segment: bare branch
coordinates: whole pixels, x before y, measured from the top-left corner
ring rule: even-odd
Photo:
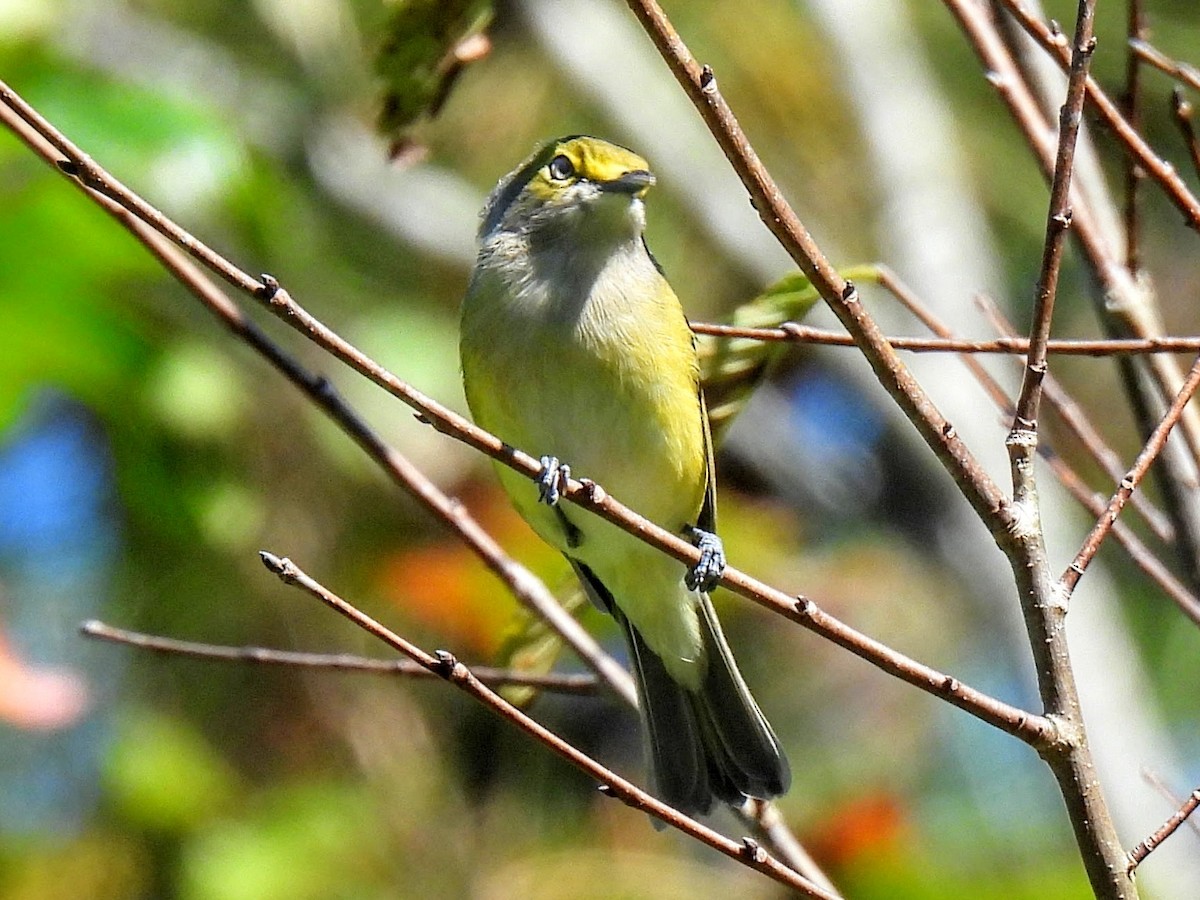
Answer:
[[[1131,874],[1159,845],[1173,834],[1200,806],[1200,788],[1197,788],[1187,799],[1179,809],[1170,816],[1162,826],[1140,843],[1130,852],[1127,870]]]
[[[419,678],[432,678],[435,674],[411,660],[384,660],[344,654],[308,653],[252,646],[225,646],[167,638],[114,627],[96,620],[88,620],[80,626],[81,633],[89,637],[163,654],[215,661],[397,675]],[[600,683],[594,675],[561,673],[542,674],[528,673],[485,666],[475,666],[471,669],[481,682],[490,686],[520,685],[557,693],[580,694],[595,694]]]
[[[1200,91],[1200,70],[1189,64],[1173,60],[1153,46],[1143,35],[1128,41],[1130,50],[1143,62],[1196,90]]]
[[[1121,111],[1134,130],[1141,132],[1140,60],[1132,45],[1146,37],[1146,23],[1142,0],[1127,0],[1127,27],[1126,80],[1121,102]],[[1146,175],[1134,160],[1126,156],[1124,162],[1125,212],[1124,218],[1126,241],[1125,265],[1131,272],[1136,273],[1140,268],[1139,248],[1140,222],[1138,199],[1139,185]]]
[[[1067,96],[1060,113],[1058,150],[1051,187],[1042,262],[1035,293],[1030,336],[1030,347],[1012,426],[1014,439],[1024,432],[1031,432],[1035,443],[1042,385],[1046,369],[1046,344],[1049,337],[1066,234],[1071,222],[1070,191],[1076,143],[1081,124],[1085,85],[1095,44],[1093,33],[1094,1],[1082,0],[1079,9]],[[1014,460],[1014,502],[1024,502],[1022,492],[1033,493],[1033,468],[1024,469]],[[1035,449],[1027,440],[1012,440],[1009,447]]]
[[[1061,585],[1068,595],[1073,590],[1113,525],[1129,497],[1136,488],[1163,447],[1171,430],[1178,421],[1190,399],[1200,385],[1200,357],[1198,357],[1188,374],[1182,387],[1164,417],[1154,431],[1110,500],[1103,515],[1089,533],[1076,557],[1060,578]]]
[[[1049,339],[1044,346],[1048,354],[1101,357],[1126,354],[1169,353],[1200,353],[1200,337],[1164,337],[1086,340],[1082,339]],[[711,323],[690,323],[695,333],[715,336],[777,342],[785,341],[844,347],[856,347],[854,338],[849,335],[799,323],[789,322],[776,327],[761,328]],[[888,336],[884,339],[895,349],[920,353],[927,352],[985,354],[1027,354],[1029,347],[1028,338],[1014,336],[989,339],[974,339],[955,337],[928,337]]]
[[[1184,97],[1182,91],[1177,88],[1172,93],[1172,116],[1185,142],[1194,171],[1200,177],[1200,145],[1193,122],[1194,105]]]
[[[1190,619],[1200,625],[1200,601],[1122,521],[1114,524],[1113,535],[1137,566],[1163,590]],[[1116,455],[1104,442],[1074,402],[1050,373],[1043,384],[1046,399],[1093,457],[1108,472],[1115,463]],[[1038,451],[1056,477],[1080,504],[1095,516],[1101,515],[1106,505],[1106,499],[1090,489],[1064,459],[1040,442]],[[952,340],[950,328],[941,320],[888,268],[880,266],[879,280],[924,324],[937,335]],[[977,360],[964,352],[961,357],[964,364],[1004,416],[1011,420],[1015,414],[1015,406],[1002,387]],[[1162,520],[1162,515],[1141,494],[1133,494],[1132,501],[1154,529],[1160,533],[1170,528]],[[1011,327],[990,300],[980,297],[982,309],[1005,335],[1011,334]],[[1113,479],[1118,481],[1124,472],[1117,471]]]
[[[1159,157],[1131,124],[1121,114],[1117,106],[1090,76],[1085,84],[1089,106],[1116,138],[1118,143],[1160,188],[1185,217],[1186,222],[1194,229],[1200,228],[1200,202],[1183,181],[1170,163]],[[1071,53],[1062,37],[1043,22],[1031,15],[1020,0],[998,0],[1027,32],[1066,73],[1071,69]]]
[[[450,653],[440,650],[431,655],[384,626],[314,580],[288,559],[263,551],[260,555],[266,567],[287,584],[297,586],[358,626],[426,669],[463,691],[601,783],[607,793],[702,842],[727,856],[807,896],[832,900],[838,896],[813,884],[772,857],[748,837],[740,843],[729,839],[677,811],[595,761],[515,707],[487,687],[463,664]]]
[[[510,558],[459,502],[446,496],[404,456],[387,444],[340,398],[329,382],[306,371],[263,332],[227,296],[157,230],[112,199],[106,191],[98,191],[72,176],[71,180],[145,246],[173,276],[218,317],[230,332],[253,348],[339,425],[390,477],[456,533],[510,589],[518,600],[550,624],[590,668],[631,704],[637,701],[631,678],[561,606],[534,575]],[[47,160],[70,176],[72,165],[63,167],[58,156],[60,146],[73,146],[0,81],[0,120]],[[88,160],[89,178],[106,182],[107,173]],[[221,271],[237,271],[233,265],[222,259]],[[270,290],[271,279],[258,295]]]

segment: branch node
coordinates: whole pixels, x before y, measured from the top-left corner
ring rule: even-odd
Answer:
[[[264,273],[259,276],[260,286],[255,293],[261,299],[269,302],[274,301],[280,290],[280,282],[270,274]]]
[[[601,485],[588,478],[581,478],[579,482],[585,490],[589,501],[596,504],[601,504],[606,500],[607,496],[606,492]]]
[[[742,837],[742,853],[749,859],[755,863],[760,864],[766,861],[767,857],[766,853],[756,840],[748,836]]]
[[[815,611],[816,607],[815,603],[809,598],[803,595],[798,595],[794,607],[795,611],[800,618],[806,619],[810,619]]]
[[[699,81],[700,90],[707,94],[714,95],[717,91],[717,86],[715,74],[711,66],[705,63],[702,68]]]
[[[1068,611],[1072,594],[1071,589],[1060,580],[1052,585],[1047,594],[1047,608],[1058,610],[1064,614]]]
[[[949,422],[947,421],[942,424],[941,432],[944,439],[951,440],[957,437],[956,430],[954,426]]]
[[[1007,525],[1009,532],[1016,538],[1022,540],[1036,538],[1040,532],[1040,519],[1036,504],[1030,500],[1016,500],[1010,506],[1010,513]]]
[[[441,649],[434,651],[435,664],[433,668],[436,673],[447,680],[453,680],[457,674],[460,665],[456,657],[451,652]]]
[[[845,284],[842,290],[841,299],[847,305],[858,303],[859,299],[856,286],[852,280],[846,280]]]
[[[294,565],[287,557],[281,558],[265,550],[259,552],[260,559],[268,569],[286,583],[294,583],[296,579],[296,570]]]
[[[1006,446],[1010,448],[1022,447],[1032,449],[1038,446],[1038,435],[1036,429],[1036,422],[1018,417],[1015,423],[1015,427],[1010,431],[1005,440]]]
[[[1065,230],[1071,226],[1073,215],[1073,211],[1069,208],[1062,213],[1054,215],[1052,218],[1053,223],[1060,229]]]
[[[55,160],[55,165],[65,174],[72,177],[80,178],[81,170],[79,165],[75,160],[65,159]]]

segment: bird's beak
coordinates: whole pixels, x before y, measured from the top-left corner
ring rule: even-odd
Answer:
[[[600,182],[599,186],[602,191],[609,192],[630,194],[640,197],[644,195],[647,189],[655,183],[655,176],[647,170],[634,170],[625,173],[612,180]]]

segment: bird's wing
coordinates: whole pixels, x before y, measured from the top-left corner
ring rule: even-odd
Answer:
[[[716,535],[716,486],[713,444],[704,394],[702,388],[699,393],[706,460],[706,482],[704,500],[696,524],[699,529]]]

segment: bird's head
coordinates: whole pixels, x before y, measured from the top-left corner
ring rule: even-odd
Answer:
[[[498,184],[485,205],[479,236],[485,239],[498,231],[525,233],[532,238],[548,229],[554,237],[622,238],[639,236],[645,226],[642,199],[655,180],[645,160],[630,150],[593,137],[576,135],[562,138],[542,147]]]

